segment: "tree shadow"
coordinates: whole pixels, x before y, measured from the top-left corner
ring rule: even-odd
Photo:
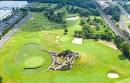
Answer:
[[[120,56],[119,54],[119,59],[122,60],[129,60],[130,62],[130,56],[128,56],[121,54]]]
[[[0,83],[2,83],[2,77],[0,75]]]

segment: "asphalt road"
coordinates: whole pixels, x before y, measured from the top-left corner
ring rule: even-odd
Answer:
[[[113,33],[114,31],[116,35],[122,37],[129,45],[130,43],[130,42],[127,38],[123,33],[124,32],[120,31],[122,30],[117,27],[116,26],[112,21],[103,11],[98,5],[98,2],[97,4],[96,0],[94,2],[97,8],[97,9],[99,12],[101,16],[104,20],[109,26],[113,31]]]
[[[127,32],[129,35],[130,37],[130,29],[129,31],[128,27],[125,22],[124,14],[121,14],[120,19],[120,21],[119,28]],[[129,20],[130,20],[130,19],[129,18]]]
[[[127,32],[129,35],[130,37],[130,29],[129,31],[128,27],[125,22],[124,16],[126,16],[128,19],[128,16],[130,16],[126,10],[121,6],[117,4],[120,8],[121,9],[120,22],[120,27],[119,28]],[[130,20],[130,19],[129,18],[129,20]]]
[[[29,20],[32,16],[31,12],[29,12],[27,16],[20,20],[19,23],[14,26],[15,27],[11,29],[6,35],[1,38],[0,43],[0,49],[4,46],[6,42],[10,39],[21,26]]]

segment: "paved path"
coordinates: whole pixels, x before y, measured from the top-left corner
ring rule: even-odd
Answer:
[[[2,37],[0,41],[0,49],[4,46],[7,41],[12,37],[21,26],[29,20],[32,16],[33,15],[29,12],[27,16],[20,20],[20,22],[14,26],[14,28],[10,30],[7,34]]]

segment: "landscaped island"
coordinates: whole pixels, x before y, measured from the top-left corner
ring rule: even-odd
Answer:
[[[74,64],[75,58],[76,60],[79,56],[79,54],[71,51],[72,50],[67,50],[65,51],[64,51],[60,53],[58,53],[54,51],[50,52],[51,56],[52,54],[53,62],[52,64],[49,68],[49,69],[54,70],[63,70],[61,71],[70,70],[71,69],[73,64]]]

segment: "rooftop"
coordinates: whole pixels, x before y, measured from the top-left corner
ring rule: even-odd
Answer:
[[[1,20],[7,17],[12,14],[12,10],[0,10],[0,20]]]
[[[27,1],[0,1],[0,8],[18,8],[25,7],[27,5]]]

